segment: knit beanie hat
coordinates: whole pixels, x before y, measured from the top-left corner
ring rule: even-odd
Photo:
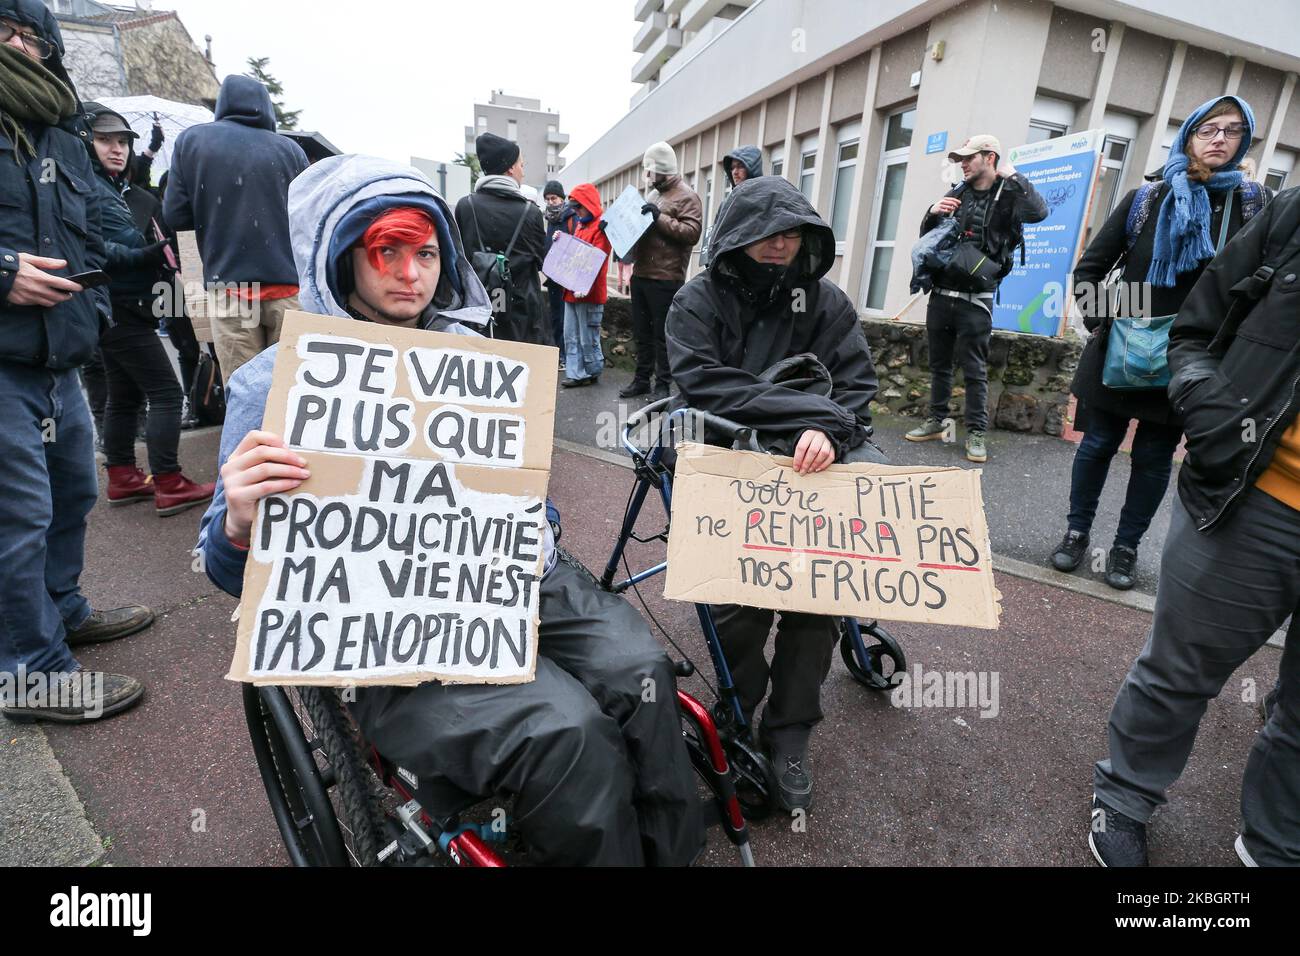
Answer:
[[[547,182],[543,190],[543,198],[551,195],[555,195],[562,199],[566,198],[566,193],[561,183],[555,179]]]
[[[485,131],[476,138],[475,149],[483,174],[494,175],[504,174],[514,164],[521,153],[517,143]]]
[[[643,159],[643,169],[656,174],[669,175],[677,174],[679,170],[676,156],[672,147],[666,142],[661,141],[650,146],[645,152]]]

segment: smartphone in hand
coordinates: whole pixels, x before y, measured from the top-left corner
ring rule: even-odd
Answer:
[[[73,275],[67,277],[69,280],[82,286],[83,289],[89,289],[107,285],[111,282],[110,276],[105,272],[101,270],[94,270]]]

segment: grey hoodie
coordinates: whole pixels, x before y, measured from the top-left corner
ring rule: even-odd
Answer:
[[[409,196],[422,206],[431,201],[442,215],[449,238],[459,252],[464,249],[449,207],[429,181],[416,169],[374,157],[348,155],[326,159],[311,167],[290,186],[288,202],[293,255],[299,271],[300,300],[303,311],[346,318],[354,317],[334,296],[325,278],[329,271],[329,243],[337,228],[351,210],[383,196]],[[273,344],[235,372],[228,384],[226,414],[217,467],[221,468],[248,432],[261,427],[278,347]],[[226,507],[223,482],[219,477],[214,497],[201,521],[197,549],[203,556],[206,573],[216,586],[236,596],[241,593],[247,553],[233,546],[224,535]],[[421,328],[455,334],[478,335],[464,323],[486,324],[492,308],[486,292],[463,254],[458,256],[460,289],[447,309],[429,308],[421,320]],[[545,526],[546,573],[555,563],[555,541],[549,522]]]

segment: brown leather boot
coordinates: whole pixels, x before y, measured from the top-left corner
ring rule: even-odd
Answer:
[[[108,480],[107,498],[111,506],[122,505],[155,497],[153,485],[149,477],[134,465],[107,466]]]
[[[185,477],[180,471],[164,474],[155,474],[153,478],[156,512],[159,516],[166,516],[178,513],[196,505],[208,503],[214,495],[215,483],[198,484]]]

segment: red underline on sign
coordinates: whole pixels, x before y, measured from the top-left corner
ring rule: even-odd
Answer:
[[[822,550],[771,546],[763,546],[748,544],[742,547],[749,550],[773,551],[785,553],[802,553],[869,560],[888,562],[902,562],[901,558]]]
[[[974,566],[954,565],[931,563],[919,563],[916,567],[948,570],[969,571],[977,571],[980,569]]]

